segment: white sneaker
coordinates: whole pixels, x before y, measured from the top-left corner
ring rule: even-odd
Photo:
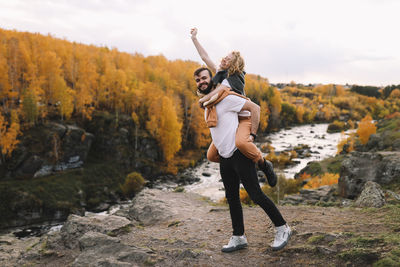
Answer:
[[[223,252],[230,252],[245,248],[246,246],[247,248],[247,239],[245,235],[241,235],[243,236],[232,236],[229,241],[228,245],[224,245],[222,249],[220,250]]]
[[[285,247],[287,244],[291,236],[292,232],[290,228],[286,223],[285,225],[278,227],[276,227],[276,233],[274,241],[272,245],[272,249],[275,250],[279,250]]]

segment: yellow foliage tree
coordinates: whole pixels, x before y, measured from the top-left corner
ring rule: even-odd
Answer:
[[[54,96],[53,96],[59,111],[62,119],[67,118],[65,119],[69,119],[73,111],[74,106],[73,103],[73,97],[75,93],[76,92],[67,87],[66,83],[62,77],[59,76],[55,78],[54,85],[57,89],[54,93]]]
[[[276,88],[274,88],[273,90],[273,94],[269,99],[272,110],[278,114],[281,112],[281,105],[282,101],[280,93],[278,89]]]
[[[47,106],[49,104],[55,104],[57,101],[54,96],[59,88],[60,83],[60,79],[63,79],[62,75],[61,65],[62,63],[60,59],[58,58],[56,53],[51,51],[46,51],[42,59],[40,66],[40,74],[43,81],[42,86],[44,94],[41,98],[44,103],[43,104]]]
[[[6,105],[6,101],[9,96],[9,94],[11,87],[9,81],[9,79],[7,61],[4,55],[5,53],[5,49],[2,49],[1,43],[0,46],[0,100],[2,100],[2,103],[4,107]]]
[[[165,160],[169,161],[181,147],[181,133],[182,123],[179,122],[172,100],[166,96],[159,96],[159,98],[154,100],[149,109],[150,119],[146,124],[147,129],[158,141],[162,148]]]
[[[20,141],[16,139],[20,133],[20,127],[18,119],[18,115],[16,111],[14,109],[11,113],[11,122],[9,126],[9,124],[4,116],[0,113],[0,144],[1,152],[3,160],[4,160],[5,156],[10,156],[12,152],[16,147],[19,142]]]
[[[209,129],[208,129],[204,119],[204,111],[200,108],[198,103],[194,102],[191,106],[191,116],[189,130],[191,135],[194,135],[189,139],[194,142],[194,146],[195,148],[199,148],[207,146],[210,142],[210,134]]]
[[[92,105],[94,101],[94,93],[97,89],[98,84],[97,82],[99,74],[96,71],[96,67],[94,63],[88,57],[84,55],[80,55],[79,66],[77,73],[75,101],[76,109],[78,113],[82,114],[82,117],[86,118],[91,119],[91,115],[93,111]]]
[[[395,89],[390,93],[389,98],[400,98],[400,91],[399,89]]]
[[[376,132],[376,127],[374,122],[372,122],[372,119],[370,115],[366,115],[361,121],[358,126],[358,128],[356,132],[359,137],[361,143],[364,145],[368,142],[369,139],[371,134],[375,134]]]
[[[28,123],[32,124],[32,125],[36,123],[38,116],[37,98],[35,92],[34,87],[33,89],[34,84],[32,84],[32,87],[28,87],[24,92],[22,96],[22,106],[23,116]]]
[[[302,107],[304,106],[299,105],[301,106],[297,106],[296,109],[296,113],[297,121],[300,123],[304,122],[303,121],[303,116],[305,112],[304,108]]]
[[[268,122],[270,113],[267,102],[263,100],[261,100],[260,103],[260,123],[259,127],[261,131],[265,131],[266,130],[268,126]]]

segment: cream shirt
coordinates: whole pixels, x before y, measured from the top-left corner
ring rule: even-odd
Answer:
[[[236,150],[235,141],[236,132],[238,127],[238,114],[244,106],[246,99],[238,96],[232,95],[228,95],[220,102],[215,106],[217,114],[218,120],[217,126],[210,128],[210,130],[213,142],[217,149],[220,156],[224,158],[230,158]]]

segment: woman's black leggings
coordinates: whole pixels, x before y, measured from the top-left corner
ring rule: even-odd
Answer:
[[[254,203],[258,204],[268,215],[275,226],[282,226],[286,223],[276,206],[262,191],[259,184],[254,162],[246,157],[237,149],[230,158],[220,158],[220,172],[225,189],[225,194],[229,205],[233,231],[233,235],[243,235],[244,233],[243,213],[239,195],[240,183],[241,182]]]

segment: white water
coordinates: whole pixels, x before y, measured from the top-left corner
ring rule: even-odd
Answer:
[[[286,130],[284,129],[278,132],[270,134],[268,136],[261,138],[260,143],[256,143],[258,147],[263,143],[269,141],[275,149],[275,152],[280,152],[286,150],[291,150],[296,146],[300,144],[305,144],[309,146],[311,151],[311,157],[301,159],[299,158],[293,159],[301,163],[282,170],[274,169],[277,173],[282,174],[287,178],[291,178],[303,168],[311,161],[321,160],[335,155],[337,151],[337,145],[342,138],[341,133],[334,133],[330,134],[326,132],[328,124],[316,124],[314,125],[307,125],[299,126]],[[204,196],[208,197],[213,201],[218,201],[224,197],[223,185],[220,181],[219,164],[210,162],[206,160],[194,169],[192,175],[201,179],[199,182],[186,186],[185,191],[194,192]],[[203,173],[211,174],[209,177],[203,175]]]

